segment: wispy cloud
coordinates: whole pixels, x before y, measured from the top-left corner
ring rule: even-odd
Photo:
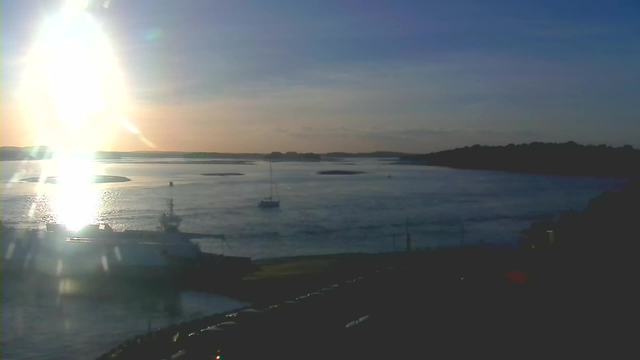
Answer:
[[[562,40],[592,39],[595,37],[610,36],[621,37],[634,35],[635,31],[633,27],[628,25],[613,24],[600,21],[590,21],[534,20],[511,20],[504,23],[505,27],[519,29],[519,31],[526,35],[544,38],[553,38]]]
[[[404,128],[372,127],[365,129],[351,128],[347,127],[329,128],[302,127],[293,129],[276,128],[272,131],[294,138],[322,140],[330,144],[334,140],[353,140],[370,144],[375,144],[382,148],[390,146],[395,149],[402,149],[406,151],[419,152],[440,150],[463,144],[481,143],[498,144],[517,143],[535,141],[543,135],[538,132],[527,130],[485,130],[463,129],[427,128]]]

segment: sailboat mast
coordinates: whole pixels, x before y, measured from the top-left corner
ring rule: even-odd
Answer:
[[[273,194],[273,190],[272,173],[272,165],[270,162],[270,199],[272,199]]]
[[[173,192],[173,183],[172,180],[169,184],[169,197],[168,202],[169,212],[169,216],[173,217],[174,215],[174,211]]]

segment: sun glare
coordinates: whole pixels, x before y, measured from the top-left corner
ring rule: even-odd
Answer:
[[[26,69],[20,91],[20,99],[33,132],[50,144],[68,149],[70,144],[82,151],[94,151],[100,148],[108,148],[120,126],[119,119],[126,118],[128,103],[127,90],[115,56],[106,35],[97,22],[87,13],[81,10],[86,4],[82,1],[69,1],[61,12],[46,20],[26,61]]]
[[[99,71],[92,62],[92,55],[83,45],[73,41],[67,41],[58,45],[59,51],[51,60],[48,71],[50,75],[49,82],[50,95],[58,110],[57,117],[74,128],[80,125],[93,114],[101,110],[103,106],[99,87],[101,83],[99,76]]]
[[[57,176],[54,206],[57,220],[71,228],[76,229],[94,220],[101,204],[99,190],[93,183],[94,176],[98,175],[92,158],[95,151],[108,149],[117,136],[128,111],[128,97],[124,80],[107,37],[100,25],[84,10],[88,4],[88,0],[67,0],[61,11],[45,21],[27,58],[19,95],[25,117],[37,142],[51,146],[54,152],[52,164],[42,173],[41,182],[49,176]],[[129,122],[125,129],[142,137],[138,130]]]

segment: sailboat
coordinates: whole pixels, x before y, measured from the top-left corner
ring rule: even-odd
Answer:
[[[280,206],[280,200],[274,200],[273,197],[273,191],[274,187],[272,175],[272,165],[270,162],[270,196],[260,201],[259,206],[259,207],[264,208],[275,208]],[[277,194],[277,187],[276,189],[276,196]]]

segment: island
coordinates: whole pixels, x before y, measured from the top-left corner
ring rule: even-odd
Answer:
[[[229,176],[242,176],[246,174],[240,173],[229,173],[221,172],[219,173],[205,173],[200,175],[207,176],[222,176],[220,177]]]
[[[95,175],[87,182],[97,184],[108,183],[127,182],[132,180],[122,176],[104,175]],[[57,176],[50,176],[45,178],[43,182],[49,184],[58,184],[64,182],[61,178]],[[30,182],[34,183],[41,182],[41,177],[30,177],[26,178],[20,179],[21,182]]]
[[[528,144],[500,146],[483,146],[477,145],[420,155],[406,155],[400,158],[397,164],[423,165],[448,167],[461,169],[488,170],[554,175],[577,176],[594,176],[633,177],[640,176],[640,151],[629,145],[616,148],[604,145],[580,145],[571,141],[566,143],[546,143],[536,142]]]
[[[353,175],[366,174],[366,172],[358,171],[354,171],[336,170],[328,170],[324,171],[320,171],[316,173],[319,175]]]

